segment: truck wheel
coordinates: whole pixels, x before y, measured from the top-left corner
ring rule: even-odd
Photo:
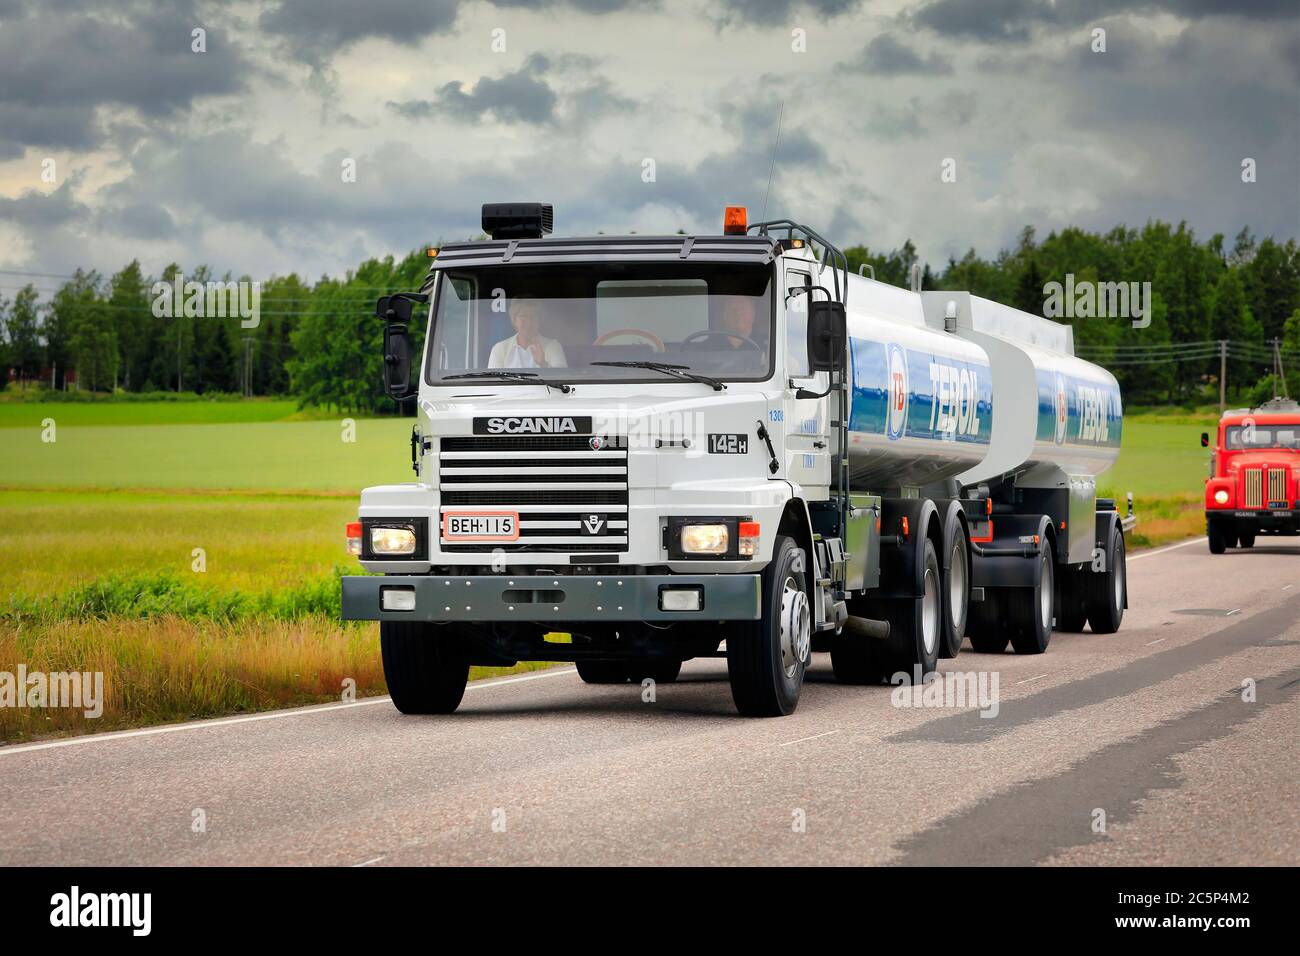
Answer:
[[[682,665],[682,661],[655,660],[629,662],[624,669],[628,680],[635,684],[639,685],[647,678],[651,679],[657,684],[666,684],[675,682],[678,678]]]
[[[727,641],[728,674],[735,704],[741,715],[757,717],[782,716],[792,713],[797,706],[810,652],[811,630],[811,609],[807,597],[804,570],[807,557],[789,536],[778,535],[772,559],[762,573],[762,618],[752,623],[744,622]]]
[[[395,707],[404,714],[446,714],[455,711],[461,701],[467,682],[469,669],[458,637],[450,626],[408,621],[380,621],[381,654],[386,683]]]
[[[1115,633],[1119,628],[1123,617],[1126,600],[1126,550],[1122,531],[1117,527],[1112,530],[1112,539],[1106,572],[1089,574],[1090,587],[1087,599],[1087,614],[1093,632],[1099,634]]]
[[[1004,652],[1009,640],[1006,621],[1003,616],[1001,592],[993,588],[985,588],[985,600],[972,605],[967,631],[973,650],[978,653],[998,654]]]
[[[970,584],[969,559],[965,530],[960,526],[950,546],[948,568],[943,572],[942,639],[938,655],[943,658],[954,658],[958,656],[965,633],[969,609]]]
[[[1029,588],[1016,588],[1010,594],[1009,609],[1011,645],[1017,654],[1039,654],[1045,651],[1050,640],[1054,617],[1054,561],[1050,546],[1045,546],[1039,557],[1040,567],[1037,584]]]
[[[893,674],[905,671],[910,681],[915,681],[918,666],[922,678],[936,670],[940,646],[942,642],[944,593],[940,566],[933,542],[927,537],[924,543],[922,589],[922,594],[916,598],[886,601],[884,605],[887,619],[890,624],[890,635],[887,642],[886,676],[891,679]]]
[[[1209,551],[1213,554],[1223,554],[1227,546],[1227,537],[1221,523],[1210,519],[1207,523],[1207,535]]]
[[[1240,548],[1250,548],[1254,546],[1256,539],[1256,532],[1253,530],[1239,532],[1238,537]]]
[[[1086,567],[1082,569],[1072,569],[1062,570],[1058,578],[1058,591],[1056,605],[1056,620],[1055,629],[1064,632],[1078,633],[1083,631],[1087,622],[1086,602],[1088,583],[1090,572]]]
[[[628,679],[628,673],[626,663],[622,661],[611,661],[581,660],[576,662],[576,668],[581,679],[587,684],[618,684],[625,683]]]

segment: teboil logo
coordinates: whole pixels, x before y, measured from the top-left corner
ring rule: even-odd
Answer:
[[[908,386],[906,361],[902,349],[896,345],[891,345],[889,352],[888,386],[887,435],[892,440],[901,438],[906,427]]]
[[[148,936],[151,931],[151,894],[147,892],[121,893],[82,893],[77,885],[73,885],[68,893],[55,893],[50,900],[51,905],[50,926],[61,928],[90,927],[129,927],[136,937]]]

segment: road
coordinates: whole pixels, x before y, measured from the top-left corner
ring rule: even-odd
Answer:
[[[382,699],[0,749],[0,864],[232,864],[397,865],[428,864],[1300,864],[1300,545],[1262,541],[1253,550],[1210,556],[1203,541],[1130,557],[1131,605],[1119,635],[1055,634],[1045,656],[963,654],[940,668],[998,675],[998,714],[982,718],[976,708],[894,707],[891,689],[837,686],[825,655],[817,655],[797,713],[780,720],[745,720],[734,715],[722,660],[692,661],[677,684],[658,687],[655,702],[643,702],[640,688],[584,686],[570,667],[472,686],[453,717],[404,718]],[[1254,700],[1243,700],[1242,681],[1254,681]]]

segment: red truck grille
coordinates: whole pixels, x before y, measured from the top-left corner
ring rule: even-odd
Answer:
[[[1286,470],[1282,468],[1271,468],[1268,472],[1268,502],[1285,504],[1288,500],[1286,483]]]
[[[1247,508],[1263,508],[1263,469],[1248,469],[1244,473],[1243,505]]]
[[[1261,509],[1271,506],[1287,506],[1289,501],[1287,493],[1287,474],[1285,468],[1254,468],[1243,471],[1242,502],[1244,508],[1254,508]]]

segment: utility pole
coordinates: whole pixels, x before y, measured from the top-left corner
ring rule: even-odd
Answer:
[[[245,336],[242,340],[244,344],[244,361],[242,390],[244,397],[252,397],[251,376],[251,352],[253,341],[253,337]]]
[[[1226,408],[1227,340],[1220,340],[1220,374],[1219,378],[1220,390],[1220,414],[1222,415]]]
[[[1278,338],[1273,338],[1272,343],[1274,348],[1275,386],[1275,397],[1278,396],[1280,384],[1280,395],[1283,399],[1289,397],[1289,391],[1286,383],[1280,346],[1282,341]]]

